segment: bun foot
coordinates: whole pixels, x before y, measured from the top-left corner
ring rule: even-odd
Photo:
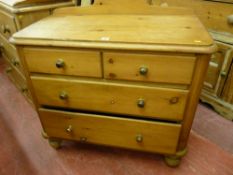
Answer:
[[[48,140],[50,145],[50,146],[54,148],[55,149],[59,149],[61,147],[61,143],[62,141],[58,139],[50,139]]]
[[[181,162],[181,158],[175,158],[171,156],[165,156],[164,160],[166,164],[170,167],[175,167],[179,166],[180,162]]]
[[[42,131],[41,134],[44,139],[49,139],[49,137],[46,132]]]
[[[187,152],[187,149],[183,149],[185,150],[182,150],[178,152],[174,155],[168,155],[164,157],[164,160],[167,165],[171,167],[175,167],[179,166],[180,163],[183,156],[185,156]]]

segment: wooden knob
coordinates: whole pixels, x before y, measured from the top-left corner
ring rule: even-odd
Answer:
[[[143,66],[144,67],[140,67],[139,71],[141,75],[145,76],[145,74],[146,76],[148,72],[148,68]]]
[[[12,63],[14,66],[18,66],[19,64],[19,60],[18,62],[15,58],[12,62]]]
[[[175,104],[179,102],[179,97],[172,97],[170,100],[170,104]]]
[[[68,99],[68,94],[67,93],[63,91],[63,93],[62,91],[59,95],[59,97],[61,100],[65,100]]]
[[[228,20],[228,24],[229,24],[233,25],[233,15],[229,15],[227,19]]]
[[[80,141],[84,143],[85,141],[86,143],[87,139],[86,137],[82,137],[81,136]]]
[[[12,72],[13,69],[10,67],[9,66],[6,70],[6,73],[8,73]]]
[[[220,75],[223,77],[226,77],[227,76],[227,72],[225,71],[221,71]]]
[[[28,91],[28,88],[27,87],[23,87],[22,89],[21,87],[21,92],[24,93]]]
[[[139,143],[143,142],[143,136],[140,134],[136,136],[136,141]]]
[[[56,62],[56,67],[59,68],[64,68],[65,64],[64,60],[60,59],[59,58]]]
[[[8,25],[4,25],[3,23],[2,27],[2,31],[5,35],[7,33],[11,34],[11,31]]]
[[[145,104],[145,100],[143,99],[139,99],[137,103],[137,106],[140,108],[144,108]]]
[[[67,134],[68,133],[70,133],[74,130],[73,129],[72,125],[69,125],[66,129]]]

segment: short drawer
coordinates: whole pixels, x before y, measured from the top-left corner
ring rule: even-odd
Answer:
[[[68,108],[103,112],[136,116],[141,117],[158,118],[172,120],[182,120],[186,102],[188,93],[188,90],[182,90],[165,88],[141,86],[133,84],[125,84],[111,83],[104,81],[89,81],[77,79],[53,78],[45,77],[31,76],[32,82],[38,102],[42,105],[49,106],[63,107]]]
[[[14,34],[17,31],[16,28],[15,20],[14,17],[9,14],[7,14],[7,13],[0,10],[0,33],[7,39],[9,39],[13,33]]]
[[[131,119],[126,119],[118,117],[113,117],[90,114],[67,112],[61,112],[53,110],[40,109],[39,112],[42,124],[47,134],[51,137],[55,137],[74,140],[91,143],[113,146],[132,149],[145,151],[171,154],[175,154],[179,136],[181,125],[179,124],[172,124],[168,123],[147,121]]]
[[[83,51],[67,49],[58,49],[42,48],[44,49],[36,48],[25,48],[24,51],[26,62],[30,72],[44,73],[49,74],[74,75],[74,76],[97,77],[102,77],[101,63],[100,58],[100,54],[99,52],[91,51]]]
[[[165,54],[158,54],[154,55],[146,54],[135,54],[121,53],[106,52],[104,55],[104,74],[105,78],[110,79],[117,79],[138,81],[153,82],[165,83],[184,84],[190,84],[191,82],[196,59],[194,55],[181,55],[171,54],[173,55]]]

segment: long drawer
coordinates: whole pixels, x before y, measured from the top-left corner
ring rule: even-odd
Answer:
[[[36,48],[25,48],[24,50],[26,63],[30,72],[42,73],[51,74],[72,75],[76,76],[95,77],[102,77],[102,72],[100,56],[100,52],[92,51],[82,51],[70,49],[66,49]]]
[[[0,28],[0,33],[7,39],[9,39],[13,33],[14,34],[16,31],[16,26],[14,17],[9,14],[5,12],[0,10],[0,23],[1,21]]]
[[[188,90],[172,89],[146,86],[131,84],[125,84],[102,81],[93,81],[79,79],[46,77],[36,76],[31,76],[32,82],[36,96],[40,105],[61,107],[85,110],[113,113],[143,117],[158,118],[172,120],[182,120],[186,102],[188,94]]]
[[[123,53],[107,52],[103,54],[104,60],[104,74],[105,78],[110,79],[117,79],[138,81],[153,82],[165,83],[186,84],[190,84],[192,79],[196,59],[194,55],[189,55],[175,54],[171,55],[162,53],[154,55],[150,54],[135,54]]]
[[[114,117],[104,116],[89,114],[69,112],[61,112],[53,110],[49,110],[41,108],[39,112],[42,124],[47,134],[51,137],[56,137],[98,144],[128,148],[138,150],[171,154],[175,153],[179,137],[181,126],[180,124],[174,124],[158,122],[147,121],[131,119],[126,119],[118,117]]]

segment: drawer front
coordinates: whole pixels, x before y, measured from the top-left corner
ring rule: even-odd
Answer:
[[[154,118],[158,118],[172,120],[182,120],[186,102],[188,91],[186,90],[176,90],[165,88],[160,88],[141,86],[126,84],[109,83],[102,81],[89,81],[73,79],[52,78],[32,76],[31,78],[38,101],[41,105],[61,107],[76,109],[120,114]]]
[[[12,66],[8,60],[9,59],[4,58],[5,60],[5,62],[7,66],[5,70],[5,71],[10,79],[14,84],[20,91],[23,95],[27,97],[31,101],[32,98],[30,93],[27,87],[26,79],[24,78],[20,72],[16,69],[14,68],[16,67]]]
[[[51,110],[40,109],[39,112],[42,123],[45,130],[47,134],[51,137],[56,137],[98,144],[121,147],[126,148],[146,151],[172,154],[176,152],[176,148],[178,142],[181,125],[179,124],[173,124],[158,122],[153,122],[131,119],[126,119],[118,117],[101,116],[97,115],[80,113],[62,112]]]
[[[2,51],[3,53],[9,61],[17,70],[23,74],[24,74],[23,68],[21,63],[17,54],[17,51],[15,47],[11,44],[0,34],[0,40],[2,47]]]
[[[14,17],[6,13],[7,12],[0,11],[0,33],[7,39],[9,39],[13,33],[14,34],[17,31],[16,28],[15,20]]]
[[[30,72],[47,73],[51,74],[72,75],[76,76],[97,77],[102,77],[101,63],[100,58],[100,52],[70,50],[66,49],[48,49],[30,48],[26,48],[24,49],[25,57],[26,61]]]
[[[195,64],[195,56],[174,55],[158,54],[159,55],[139,54],[113,53],[104,53],[104,74],[105,78],[110,79],[118,79],[127,80],[155,82],[165,83],[186,84],[190,84],[192,79],[193,72]]]

